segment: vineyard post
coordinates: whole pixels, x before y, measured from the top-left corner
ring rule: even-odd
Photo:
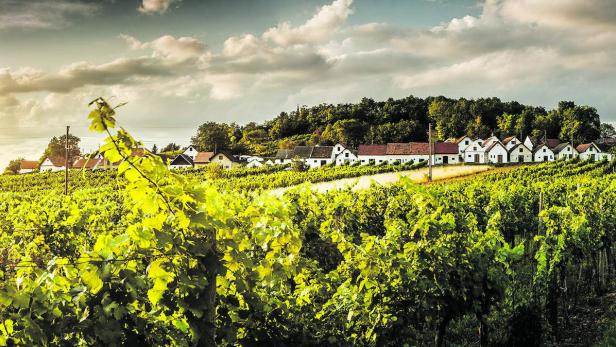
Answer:
[[[433,154],[432,147],[432,136],[431,132],[432,130],[431,123],[429,123],[429,129],[428,133],[429,139],[429,163],[428,181],[431,182],[432,180],[432,164],[433,166],[432,158]]]
[[[69,146],[68,142],[69,140],[69,136],[70,126],[66,126],[65,150],[65,181],[64,194],[68,196],[68,166]]]

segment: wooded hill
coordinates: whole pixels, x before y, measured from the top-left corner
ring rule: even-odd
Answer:
[[[380,101],[364,98],[358,103],[334,104],[322,104],[310,107],[304,106],[290,112],[282,112],[272,120],[259,124],[253,122],[243,125],[209,122],[200,126],[191,143],[201,150],[230,149],[236,153],[273,154],[277,148],[291,148],[296,145],[329,145],[340,142],[354,148],[363,143],[376,143],[426,141],[428,124],[432,122],[438,140],[467,135],[476,138],[485,138],[493,134],[501,137],[515,135],[523,139],[526,135],[553,138],[580,143],[593,141],[602,136],[614,136],[614,129],[608,124],[601,124],[600,117],[594,107],[577,105],[570,101],[561,101],[555,109],[549,110],[542,107],[521,104],[515,101],[502,102],[499,98],[453,99],[440,96],[423,98],[411,96],[405,98]]]

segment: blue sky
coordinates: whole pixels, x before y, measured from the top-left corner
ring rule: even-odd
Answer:
[[[236,1],[172,0],[0,0],[0,148],[0,165],[17,156],[38,158],[50,136],[61,134],[63,125],[71,125],[75,134],[82,136],[84,149],[93,150],[101,140],[86,131],[87,102],[100,95],[130,103],[121,112],[120,121],[148,144],[187,143],[199,124],[209,120],[244,122],[265,120],[299,105],[358,101],[363,96],[381,99],[391,97],[439,95],[473,97],[493,96],[549,107],[564,99],[597,107],[604,121],[616,121],[616,103],[611,92],[616,76],[616,2],[608,0],[455,0],[240,0]]]

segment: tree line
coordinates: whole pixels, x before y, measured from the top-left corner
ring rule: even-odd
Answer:
[[[602,124],[596,108],[584,105],[577,105],[571,101],[562,101],[553,109],[522,104],[516,101],[503,101],[498,98],[454,99],[441,96],[422,98],[410,96],[400,99],[389,99],[383,102],[364,97],[359,103],[331,104],[322,104],[310,107],[304,106],[290,112],[282,112],[272,120],[261,123],[251,122],[246,124],[207,122],[199,126],[196,134],[191,140],[191,144],[203,151],[229,149],[236,153],[247,153],[270,155],[280,148],[291,148],[297,145],[327,145],[342,143],[354,148],[363,143],[375,143],[426,141],[428,124],[433,123],[437,140],[467,135],[473,138],[486,138],[493,134],[500,137],[514,135],[523,138],[527,136],[554,138],[569,142],[581,143],[615,135],[614,127],[606,123]]]

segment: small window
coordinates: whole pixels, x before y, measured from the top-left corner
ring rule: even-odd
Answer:
[[[221,155],[219,155],[219,160],[223,160],[223,156]]]
[[[519,152],[522,153],[523,153],[523,148],[519,148]]]
[[[345,157],[348,158],[349,157],[349,153],[347,153],[349,152],[345,153]]]
[[[546,151],[546,148],[543,148],[543,153],[547,152]]]
[[[468,140],[465,140],[464,144],[466,145],[470,144],[468,142]]]

